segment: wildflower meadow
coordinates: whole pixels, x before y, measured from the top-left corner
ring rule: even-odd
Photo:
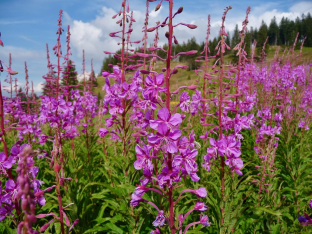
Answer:
[[[236,44],[231,43],[226,21],[233,7],[225,6],[219,17],[221,24],[215,44],[211,50],[211,17],[207,8],[206,36],[200,48],[178,51],[179,39],[175,34],[176,27],[191,31],[197,29],[197,25],[176,21],[175,17],[185,13],[177,0],[152,0],[142,1],[146,6],[145,20],[141,31],[134,31],[133,26],[136,22],[130,0],[115,1],[120,10],[108,24],[118,23],[120,30],[109,34],[112,38],[119,40],[120,51],[98,51],[112,59],[97,77],[93,71],[93,60],[86,62],[84,50],[82,61],[73,61],[71,47],[71,27],[63,24],[63,10],[55,18],[55,45],[46,45],[47,71],[42,77],[45,83],[43,93],[38,98],[29,79],[27,61],[24,65],[25,71],[15,71],[12,52],[7,62],[0,57],[1,86],[0,91],[0,168],[1,176],[0,199],[0,233],[34,234],[39,233],[106,233],[131,234],[148,233],[152,234],[249,233],[312,233],[312,130],[312,61],[305,43],[311,38],[296,32],[290,43],[268,50],[269,43],[274,43],[268,35],[260,42],[247,37],[249,18],[253,10],[246,5],[245,15],[241,15],[241,30],[237,31]],[[162,6],[168,17],[156,23],[149,22],[149,11],[158,11]],[[90,76],[78,82],[75,67],[78,62],[82,64],[84,75],[87,67],[91,66]],[[23,89],[18,89],[16,73],[24,73],[26,85]],[[139,34],[143,40],[133,41],[132,34]],[[6,41],[0,37],[0,50],[6,46]],[[166,38],[166,46],[159,44],[159,38]],[[179,77],[189,73],[189,78],[182,81]],[[147,38],[153,38],[153,44],[147,43]],[[51,56],[56,57],[56,64],[52,63]],[[67,45],[61,44],[63,37]]]

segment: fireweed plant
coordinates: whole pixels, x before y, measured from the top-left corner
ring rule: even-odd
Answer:
[[[151,118],[150,110],[146,111],[145,126],[144,131],[140,131],[135,135],[141,137],[137,139],[138,144],[135,146],[135,150],[137,158],[134,164],[135,170],[142,170],[143,174],[140,183],[131,196],[130,204],[135,207],[142,203],[147,203],[157,210],[157,214],[152,226],[157,228],[150,233],[159,233],[167,226],[171,233],[186,233],[190,227],[200,224],[204,226],[210,226],[209,221],[207,216],[202,213],[207,210],[207,206],[199,199],[193,208],[183,214],[176,209],[183,193],[193,193],[199,198],[206,197],[207,193],[205,188],[193,189],[184,189],[178,193],[179,182],[190,177],[192,181],[196,182],[200,179],[197,174],[198,168],[196,161],[197,151],[193,132],[188,136],[183,136],[180,127],[185,116],[176,112],[177,108],[171,112],[170,101],[172,95],[177,94],[182,88],[194,89],[198,86],[192,85],[187,87],[183,86],[171,93],[169,82],[171,77],[178,72],[177,68],[183,66],[177,66],[172,69],[170,68],[171,60],[176,56],[172,56],[172,41],[176,39],[173,33],[173,28],[179,25],[184,25],[194,30],[197,26],[191,24],[179,23],[174,25],[173,20],[176,15],[182,13],[183,9],[181,6],[175,14],[173,14],[173,1],[169,0],[169,16],[160,24],[146,30],[150,33],[160,27],[169,27],[165,35],[168,40],[167,58],[161,58],[155,54],[151,54],[135,53],[139,56],[145,58],[152,57],[156,57],[166,62],[166,68],[162,69],[167,73],[161,73],[157,74],[153,71],[140,71],[149,74],[146,78],[143,88],[142,93],[143,100],[136,103],[143,109],[148,109],[148,107],[154,111],[159,108],[157,118]],[[144,194],[149,191],[158,193],[161,199],[160,204],[156,204],[149,200],[143,198]],[[190,214],[195,211],[200,211],[200,216],[197,221],[186,224],[184,222]],[[180,54],[192,54],[197,53],[197,51],[180,52]],[[160,93],[165,92],[166,98],[163,102]],[[156,11],[160,8],[162,1],[156,7]],[[150,48],[150,50],[156,50],[161,48]],[[178,223],[174,218],[178,216]],[[184,106],[180,105],[182,110]]]
[[[116,21],[122,29],[109,35],[121,39],[121,51],[117,53],[104,51],[120,61],[115,65],[109,64],[113,72],[103,71],[104,82],[104,98],[97,107],[97,97],[92,94],[94,74],[91,59],[91,77],[76,85],[72,85],[74,63],[71,58],[69,26],[66,37],[66,52],[63,57],[61,48],[62,22],[62,10],[58,19],[57,42],[53,49],[57,59],[57,65],[51,63],[47,44],[48,73],[42,77],[46,80],[44,95],[36,100],[33,85],[29,81],[27,65],[25,61],[25,83],[24,92],[18,88],[10,54],[8,64],[0,59],[0,73],[6,77],[8,97],[3,97],[0,87],[0,135],[1,141],[0,164],[1,179],[0,196],[0,233],[93,233],[97,232],[114,233],[218,233],[310,233],[312,200],[310,188],[311,182],[311,139],[312,99],[311,64],[305,64],[302,57],[304,38],[298,33],[293,44],[281,54],[278,47],[271,63],[265,60],[266,41],[261,47],[260,64],[256,62],[256,41],[253,42],[251,55],[245,53],[249,7],[241,27],[239,44],[235,45],[226,45],[225,18],[231,7],[225,9],[220,30],[220,40],[215,49],[216,55],[211,56],[209,49],[210,19],[209,15],[207,34],[201,55],[195,59],[200,65],[194,72],[202,78],[197,85],[182,86],[173,91],[170,82],[188,66],[175,64],[172,60],[181,55],[198,55],[196,50],[182,52],[172,56],[173,45],[180,44],[173,31],[176,26],[185,26],[196,30],[196,25],[174,22],[175,16],[183,12],[183,6],[173,11],[173,0],[168,0],[170,16],[152,26],[148,26],[149,5],[158,0],[147,0],[142,41],[132,41],[134,17],[127,0],[123,0],[120,11],[112,18],[122,17]],[[231,46],[238,57],[237,64],[226,63],[226,53]],[[159,47],[158,42],[160,28],[165,28],[168,47]],[[153,45],[147,46],[147,35],[155,32]],[[86,74],[84,50],[82,74]],[[301,43],[299,54],[295,50],[297,41]],[[156,11],[164,4],[162,0],[157,2]],[[140,49],[134,49],[132,45],[142,43]],[[166,52],[166,57],[159,56],[159,51]],[[156,67],[156,61],[158,66],[165,65],[161,70]],[[97,121],[99,128],[93,126]],[[0,37],[0,46],[4,45]]]

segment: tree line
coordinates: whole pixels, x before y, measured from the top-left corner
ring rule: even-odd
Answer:
[[[275,15],[268,26],[263,20],[259,28],[250,27],[245,36],[245,51],[250,55],[252,42],[255,40],[257,41],[255,56],[260,56],[262,47],[268,35],[269,38],[266,47],[266,52],[270,46],[276,46],[278,45],[283,47],[293,45],[297,32],[299,32],[297,47],[298,49],[304,37],[307,37],[303,46],[312,47],[312,18],[310,12],[306,15],[302,14],[301,18],[297,17],[295,20],[291,20],[285,17],[284,16],[278,24]],[[195,58],[200,55],[200,53],[204,48],[204,41],[198,44],[194,36],[192,38],[180,44],[173,44],[173,49],[172,47],[173,54],[197,49],[198,53],[190,56],[182,55],[178,58],[178,62],[186,62],[190,70],[194,70],[198,65],[196,65]],[[228,32],[229,37],[227,37],[225,42],[232,48],[240,42],[238,25],[236,25],[232,35]],[[110,54],[108,57],[104,58],[100,73],[101,74],[103,70],[108,71],[112,71],[112,68],[108,66],[111,64],[115,65],[120,61]],[[209,41],[210,55],[214,55],[218,52],[214,50],[220,38],[216,37]],[[232,62],[236,62],[235,52],[228,51],[227,53],[231,53]],[[165,58],[166,54],[160,50],[158,52],[158,56]],[[164,50],[168,49],[168,45],[164,43],[163,48]],[[140,48],[136,48],[134,52],[141,51]],[[117,53],[121,53],[120,49]]]

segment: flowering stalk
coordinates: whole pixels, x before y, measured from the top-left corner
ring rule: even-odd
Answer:
[[[208,53],[210,53],[209,47],[209,43],[210,27],[211,27],[210,22],[210,15],[208,15],[208,26],[206,39],[205,44],[204,50],[205,54],[205,58],[203,80],[203,98],[206,99],[206,81],[208,73]],[[206,113],[205,106],[203,112]]]
[[[55,128],[54,149],[54,157],[53,155],[54,163],[54,170],[56,178],[56,188],[59,206],[60,219],[61,229],[61,234],[65,234],[64,224],[63,219],[63,209],[61,192],[60,185],[60,177],[59,173],[61,169],[62,167],[63,169],[63,159],[61,151],[60,153],[59,146],[61,150],[61,140],[59,132],[59,125]],[[60,37],[62,33],[62,31],[64,31],[61,26],[62,26],[62,19],[61,19],[63,11],[61,9],[59,13],[58,25],[57,36],[58,34],[57,43],[52,50],[54,50],[57,57],[57,68],[56,89],[56,100],[58,100],[59,96],[59,91],[60,89],[59,84],[61,68],[60,65],[60,60],[62,52],[61,51],[61,44]],[[55,114],[58,115],[57,110],[56,108]]]
[[[170,82],[169,84],[170,76],[170,68],[172,49],[173,27],[172,23],[173,17],[172,19],[173,4],[173,0],[169,0],[169,20],[168,27],[169,33],[168,42],[168,46],[166,66],[166,79],[165,77],[166,85],[166,106],[170,115],[170,86],[169,88]],[[173,193],[173,188],[171,187],[170,186],[168,194],[169,200],[169,226],[171,230],[171,233],[173,234],[175,233],[174,220],[173,199],[173,196],[172,191]],[[168,165],[169,173],[170,175],[172,172],[172,155],[169,151],[167,155],[168,159],[167,164]]]
[[[26,146],[20,154],[19,153],[20,161],[18,162],[18,166],[16,170],[18,174],[17,180],[19,184],[19,189],[18,193],[16,197],[17,199],[21,199],[21,207],[24,213],[24,221],[20,222],[17,229],[17,234],[27,233],[36,234],[39,232],[32,230],[32,224],[36,223],[35,208],[36,204],[34,191],[34,187],[29,178],[27,173],[31,169],[28,165],[30,160],[32,160],[31,156],[32,152],[31,148]]]
[[[157,119],[154,119],[149,110],[146,111],[145,123],[144,131],[138,131],[135,136],[141,137],[147,141],[147,145],[143,140],[137,139],[138,143],[135,148],[137,159],[134,164],[135,170],[143,170],[143,176],[140,183],[137,187],[132,195],[131,206],[137,206],[140,202],[145,202],[151,205],[157,210],[158,214],[153,224],[156,227],[163,227],[167,221],[171,233],[183,233],[183,214],[180,214],[179,225],[175,226],[175,207],[182,195],[180,195],[176,201],[173,200],[173,191],[179,187],[178,183],[190,175],[192,181],[196,182],[200,179],[196,173],[198,170],[196,161],[197,151],[193,130],[188,137],[182,136],[182,132],[179,128],[183,118],[181,114],[176,113],[177,108],[172,112],[170,108],[170,100],[172,95],[178,94],[180,89],[188,88],[192,90],[196,89],[197,85],[183,86],[170,93],[170,77],[178,72],[177,68],[184,68],[184,66],[177,66],[172,69],[170,68],[172,56],[172,41],[177,39],[173,35],[173,27],[180,25],[187,25],[182,23],[175,25],[172,22],[175,15],[179,14],[184,10],[181,6],[173,16],[173,1],[169,0],[169,15],[163,23],[146,31],[151,32],[157,29],[159,25],[168,26],[168,32],[165,34],[168,40],[167,58],[162,60],[166,60],[166,66],[163,70],[166,74],[162,73],[158,74],[154,71],[140,70],[144,74],[150,74],[146,77],[145,86],[142,93],[144,100],[139,101],[138,105],[143,109],[149,106],[152,110],[156,110],[158,105],[162,108],[158,110]],[[159,209],[157,205],[141,198],[146,191],[153,191],[165,198],[168,203],[166,210]],[[197,190],[189,189],[183,190],[181,194],[185,192],[195,193],[199,198],[204,197],[208,194],[205,189],[203,188]],[[208,209],[202,202],[197,202],[194,208],[188,211],[185,216],[196,210],[202,212]],[[151,57],[156,58],[155,54],[147,54],[137,53],[138,56],[145,58]],[[159,93],[166,92],[166,100],[162,100]],[[195,54],[197,51],[180,52],[180,54]],[[160,49],[153,47],[147,50],[154,51]],[[150,233],[160,233],[158,228]],[[156,6],[156,10],[160,8],[162,1]],[[202,222],[197,222],[191,225],[199,224]],[[190,226],[187,225],[185,233]],[[146,187],[148,183],[152,187]],[[151,133],[147,132],[150,127]],[[182,103],[181,109],[185,107]],[[194,25],[190,28],[197,28]],[[185,95],[186,91],[181,94]],[[165,83],[165,87],[161,86]],[[156,35],[155,44],[157,39]]]
[[[235,46],[233,50],[238,50],[238,52],[237,53],[239,57],[237,69],[238,69],[237,73],[236,84],[236,94],[240,93],[239,92],[238,85],[239,82],[240,74],[242,67],[241,68],[243,61],[242,63],[242,58],[244,61],[248,59],[246,57],[246,53],[243,48],[243,47],[245,35],[246,31],[247,33],[248,16],[250,12],[250,6],[249,6],[246,11],[246,17],[242,24],[243,26],[242,30],[240,32],[240,36],[241,40],[239,44]],[[238,109],[238,94],[236,97],[236,109]]]
[[[85,111],[84,115],[85,125],[84,123],[85,129],[86,140],[87,152],[88,162],[90,161],[89,148],[89,143],[88,126],[88,119],[86,105],[86,96],[87,92],[86,91],[86,87],[85,66],[85,53],[83,49],[83,70],[84,82],[83,87],[84,85],[84,113]]]
[[[224,26],[225,18],[227,13],[232,7],[230,6],[225,9],[222,19],[221,33],[220,31],[221,37],[221,41],[220,45],[221,49],[220,61],[220,65],[219,86],[219,96],[218,105],[219,105],[218,109],[218,113],[219,129],[218,127],[219,133],[219,138],[221,141],[222,137],[222,113],[223,93],[223,65],[223,54],[225,51],[225,44],[224,39],[225,31]],[[221,157],[221,185],[222,199],[224,202],[225,197],[224,193],[225,189],[225,172],[224,174],[225,168],[225,161],[224,157]],[[224,207],[221,206],[221,225],[223,224],[224,220]]]

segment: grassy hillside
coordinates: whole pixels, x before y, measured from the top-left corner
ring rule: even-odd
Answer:
[[[179,69],[179,72],[175,75],[173,75],[170,81],[170,86],[172,91],[176,90],[178,87],[186,85],[197,84],[197,80],[202,80],[202,78],[197,76],[195,72],[186,70]],[[308,63],[312,61],[312,47],[304,47],[302,52],[302,56],[298,59],[296,58],[298,64],[301,63]],[[104,85],[104,78],[100,75],[97,79],[98,85],[93,91],[96,96],[99,92],[102,99],[105,92],[101,89]],[[271,46],[266,57],[266,62],[272,62],[277,46]],[[165,63],[161,61],[157,61],[156,72],[160,73],[161,69],[165,67]],[[187,65],[186,62],[172,62],[171,67],[172,68],[177,65]],[[231,61],[230,55],[226,55],[224,59],[225,63],[230,63]],[[286,51],[283,58],[290,58],[293,54],[287,51]],[[279,56],[282,58],[284,51],[282,47],[279,52]],[[295,49],[295,57],[299,56],[300,51]],[[208,64],[211,64],[215,61],[211,60]]]

